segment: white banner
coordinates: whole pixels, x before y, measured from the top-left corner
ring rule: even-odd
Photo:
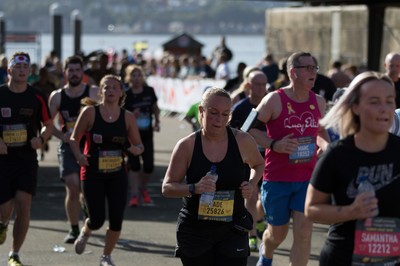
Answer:
[[[204,90],[208,86],[213,86],[221,88],[225,86],[226,80],[202,79],[184,79],[186,80],[178,79],[166,78],[155,76],[149,76],[146,81],[149,86],[153,87],[158,98],[158,105],[160,109],[182,113],[186,113],[192,104],[201,101],[201,96]]]

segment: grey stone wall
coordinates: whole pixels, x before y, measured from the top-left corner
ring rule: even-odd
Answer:
[[[400,53],[400,8],[389,8],[386,10],[385,19],[384,34],[383,38],[381,58],[382,58],[382,63],[387,53],[394,51]],[[383,68],[383,62],[382,65]]]
[[[365,66],[367,61],[368,9],[364,6],[335,6],[333,7],[308,7],[282,8],[270,9],[266,11],[266,41],[267,53],[272,53],[278,59],[289,55],[294,52],[299,50],[311,52],[317,59],[323,73],[325,73],[329,67],[330,62],[334,60],[340,60],[345,64],[354,64],[358,66]],[[382,71],[384,57],[390,51],[400,51],[400,8],[387,8],[385,18],[385,24],[381,55],[382,61]]]

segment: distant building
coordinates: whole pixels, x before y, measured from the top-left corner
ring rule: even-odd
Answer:
[[[164,52],[167,52],[176,56],[179,56],[184,54],[191,55],[200,56],[202,52],[202,48],[204,45],[196,40],[190,35],[186,33],[177,36],[165,43],[163,45]]]

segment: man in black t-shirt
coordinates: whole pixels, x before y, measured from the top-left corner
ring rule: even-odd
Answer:
[[[38,175],[38,163],[36,150],[40,148],[51,135],[52,129],[52,122],[44,96],[37,90],[30,86],[27,82],[31,66],[29,53],[17,52],[10,59],[7,72],[10,78],[8,82],[0,87],[0,164],[1,174],[0,197],[0,245],[5,243],[8,224],[15,209],[15,214],[12,245],[8,260],[8,265],[23,265],[20,261],[19,252],[24,242],[29,226],[32,197],[35,193]]]

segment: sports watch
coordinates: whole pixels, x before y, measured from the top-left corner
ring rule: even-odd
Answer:
[[[189,191],[192,196],[195,195],[195,184],[189,184]]]

